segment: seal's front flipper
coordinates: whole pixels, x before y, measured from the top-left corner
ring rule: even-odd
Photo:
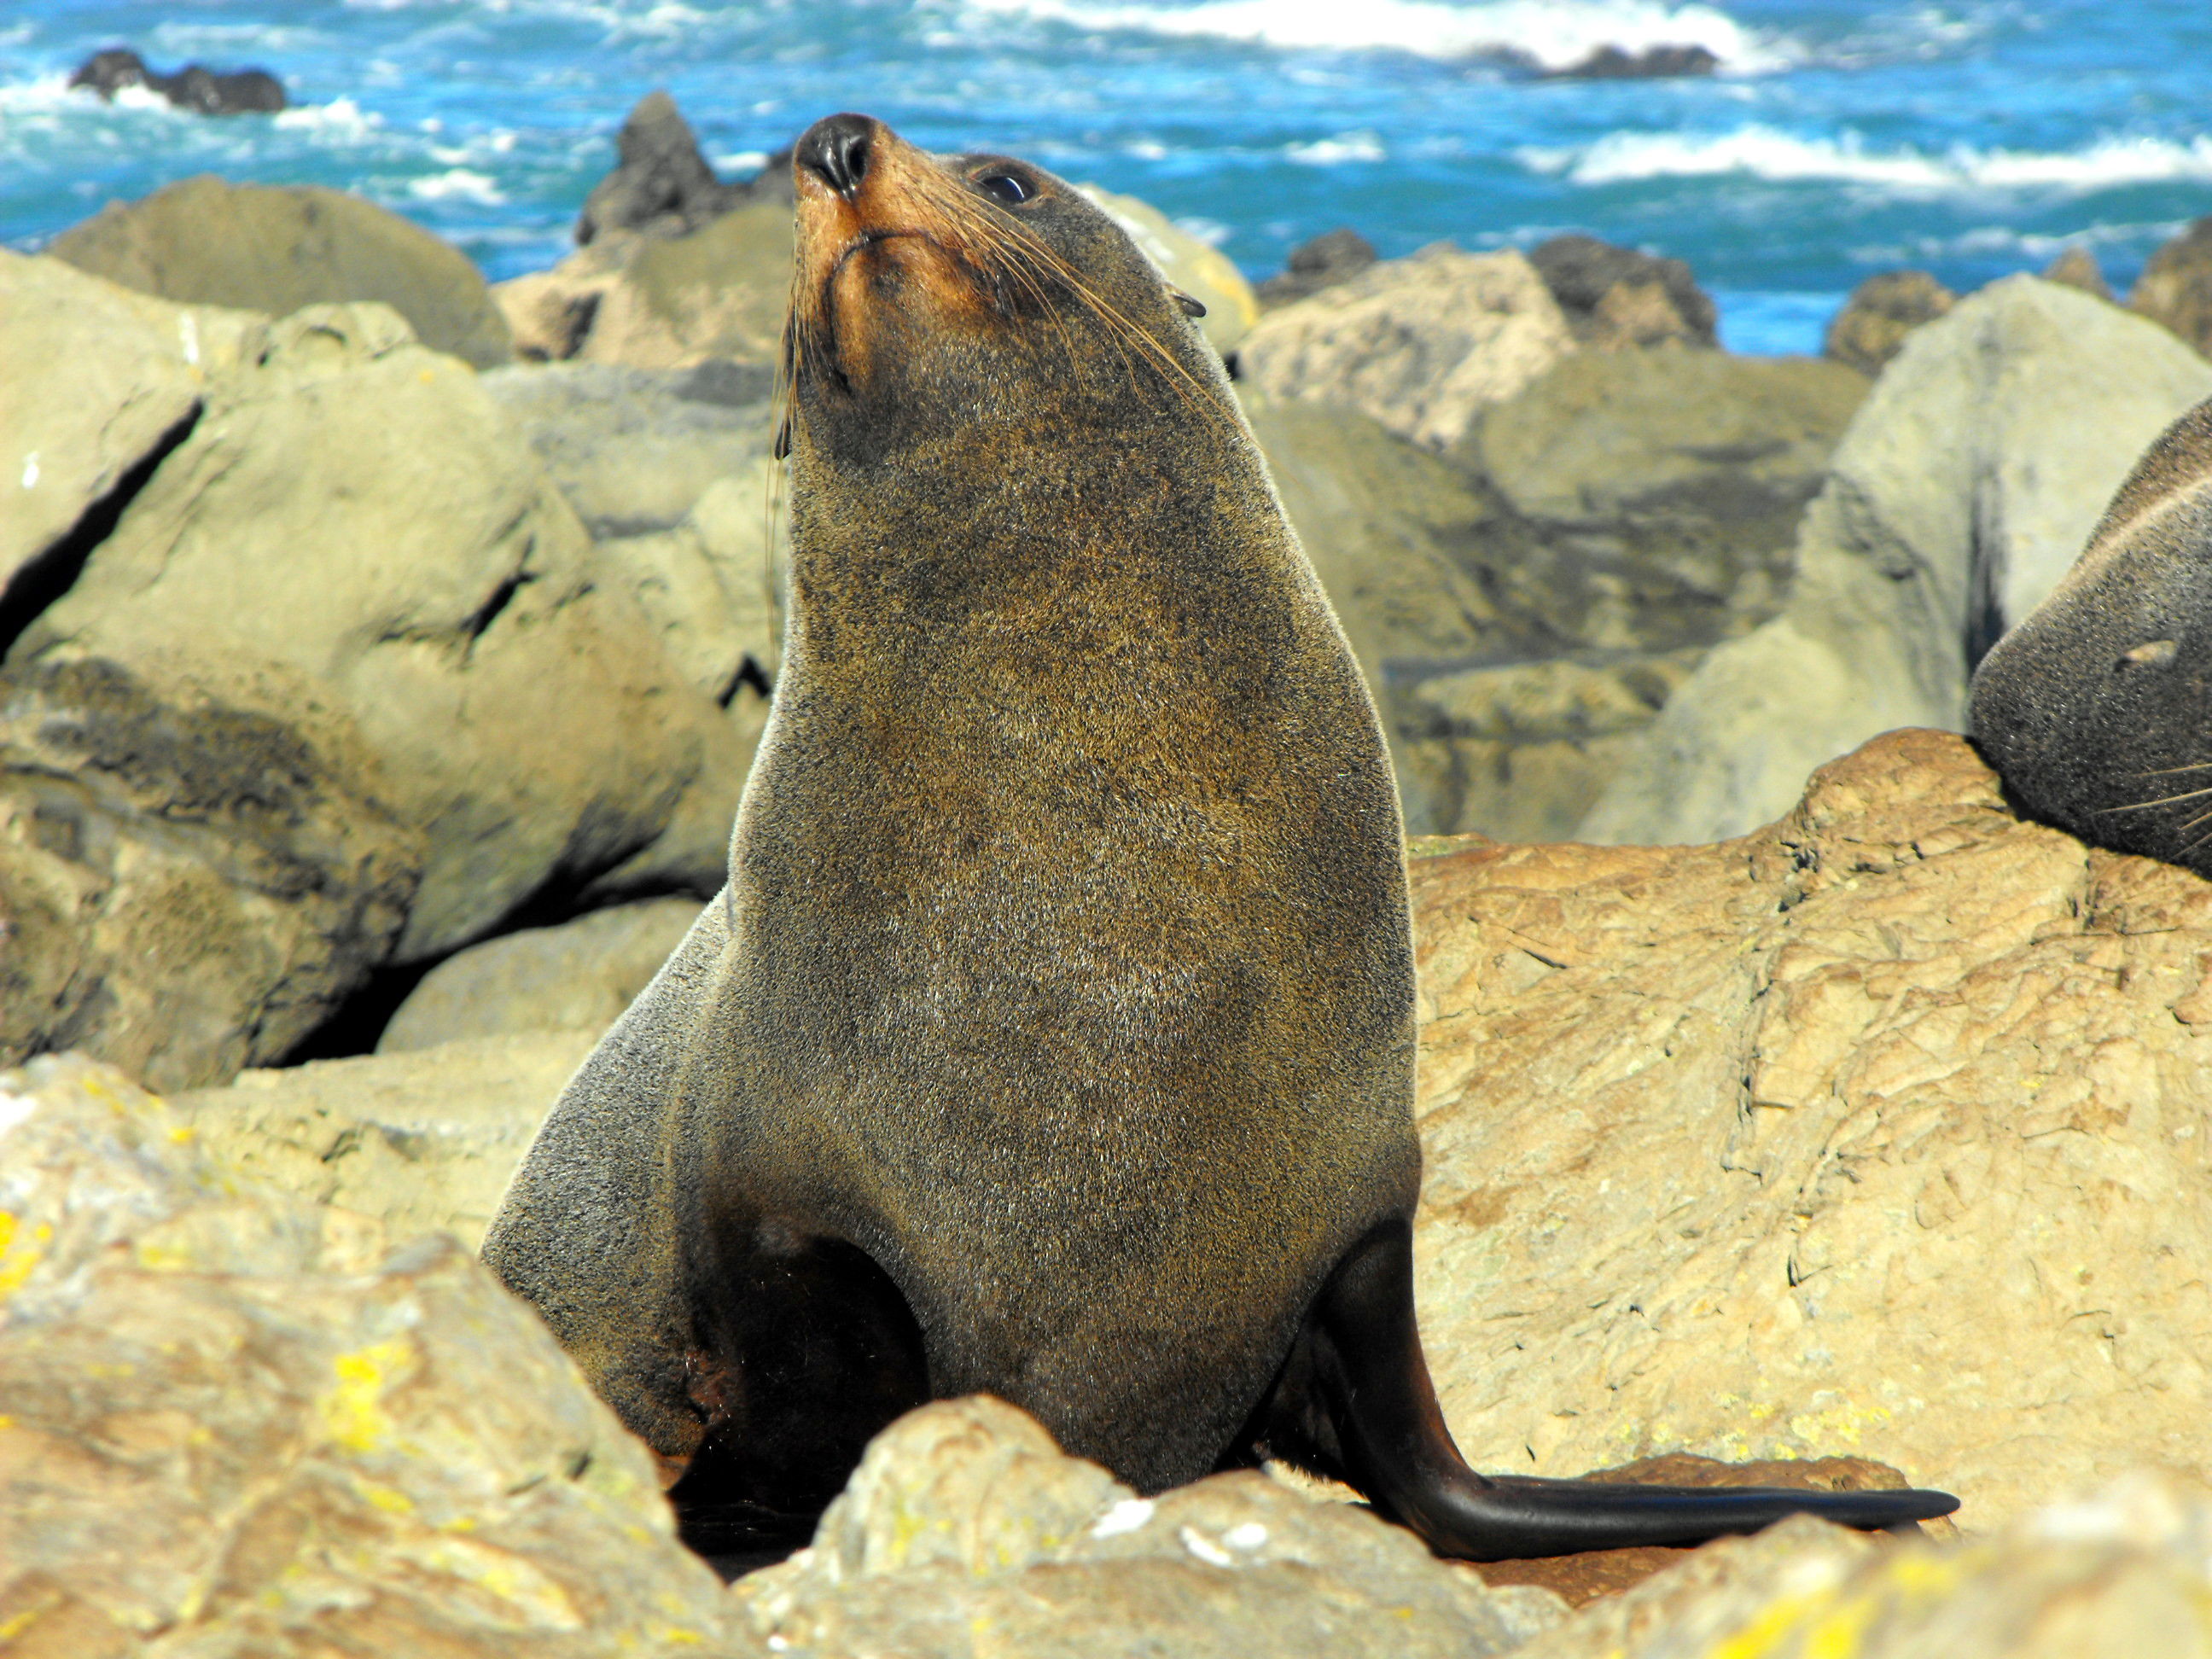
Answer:
[[[1545,1556],[1646,1545],[1690,1545],[1724,1534],[1751,1533],[1798,1511],[1863,1529],[1889,1528],[1948,1514],[1958,1501],[1946,1493],[1917,1490],[1834,1492],[1762,1487],[1665,1487],[1480,1476],[1463,1462],[1443,1419],[1419,1344],[1413,1305],[1410,1227],[1399,1220],[1380,1228],[1346,1255],[1317,1300],[1310,1324],[1314,1362],[1346,1470],[1377,1507],[1419,1533],[1439,1554],[1480,1561]]]

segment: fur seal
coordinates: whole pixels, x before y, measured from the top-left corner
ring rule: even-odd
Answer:
[[[2076,562],[2045,600],[1993,646],[1974,673],[1970,730],[2014,795],[2031,812],[2095,843],[2160,858],[2212,877],[2212,402],[2185,413],[2154,443],[2122,487]]]
[[[1224,379],[1177,295],[1109,218],[1054,176],[1010,157],[930,157],[866,116],[817,122],[797,146],[798,265],[788,334],[793,572],[786,665],[733,832],[728,887],[560,1098],[514,1179],[483,1249],[638,1433],[689,1468],[672,1491],[688,1540],[711,1555],[799,1543],[877,1429],[926,1399],[989,1391],[1032,1413],[1065,1446],[1150,1492],[1267,1454],[1345,1476],[1442,1553],[1479,1559],[1704,1539],[1808,1510],[1870,1528],[1948,1513],[1944,1494],[1654,1488],[1480,1478],[1458,1457],[1435,1400],[1414,1324],[1410,1231],[1420,1167],[1413,1123],[1414,986],[1400,816],[1377,716]]]

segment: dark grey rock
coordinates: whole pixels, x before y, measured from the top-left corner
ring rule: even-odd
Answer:
[[[112,47],[92,55],[71,76],[69,86],[88,88],[107,102],[125,88],[143,86],[155,92],[177,106],[205,114],[264,113],[280,112],[288,106],[283,84],[267,70],[215,71],[195,63],[170,76],[152,70],[135,51]]]
[[[1546,282],[1578,338],[1601,346],[1650,345],[1671,337],[1707,348],[1717,344],[1717,307],[1697,283],[1688,264],[1680,259],[1654,256],[1577,233],[1551,238],[1530,252],[1528,258]]]
[[[1340,228],[1309,240],[1289,253],[1285,270],[1261,283],[1254,291],[1263,306],[1286,304],[1348,278],[1376,262],[1377,252],[1362,235],[1349,228]]]
[[[779,154],[753,181],[726,183],[718,179],[701,152],[694,131],[666,91],[656,90],[640,100],[627,117],[617,139],[618,164],[589,194],[574,231],[578,244],[589,244],[604,231],[627,230],[659,236],[690,233],[716,216],[755,199],[791,199],[787,150]]]
[[[1571,67],[1547,73],[1544,79],[1609,79],[1668,78],[1711,76],[1718,67],[1719,58],[1707,48],[1698,45],[1661,45],[1634,52],[1608,43]]]
[[[1824,347],[1825,356],[1871,375],[1878,374],[1902,349],[1906,337],[1915,330],[1950,313],[1959,297],[1926,271],[1902,270],[1875,274],[1861,283],[1828,326]]]

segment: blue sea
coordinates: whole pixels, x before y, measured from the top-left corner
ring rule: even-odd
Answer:
[[[821,113],[862,109],[932,149],[999,149],[1152,202],[1262,277],[1304,238],[1349,224],[1391,256],[1443,238],[1474,249],[1522,246],[1571,228],[1686,258],[1720,304],[1723,341],[1741,351],[1809,351],[1844,294],[1870,271],[1910,264],[1963,290],[2086,243],[2122,289],[2154,246],[2212,208],[2212,0],[2072,0],[1898,5],[1789,0],[1673,4],[1654,0],[8,0],[0,5],[0,242],[28,250],[101,206],[193,173],[355,189],[459,243],[496,280],[556,261],[628,106],[654,87],[672,91],[725,174],[746,173]],[[132,45],[158,68],[265,66],[286,82],[295,107],[276,117],[194,118],[137,93],[110,106],[64,84],[76,62],[107,45]],[[1719,63],[1710,78],[1608,82],[1544,78],[1605,46],[1703,46]]]

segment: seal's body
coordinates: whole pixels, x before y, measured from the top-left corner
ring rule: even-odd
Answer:
[[[634,1429],[690,1468],[674,1495],[702,1546],[798,1537],[889,1418],[927,1398],[988,1390],[1031,1411],[1067,1448],[1150,1492],[1268,1449],[1348,1474],[1445,1551],[1478,1556],[1705,1536],[1817,1505],[1880,1525],[1949,1507],[1923,1494],[1740,1494],[1490,1485],[1460,1464],[1437,1413],[1413,1326],[1408,1225],[1419,1177],[1413,1120],[1413,981],[1396,798],[1373,708],[1220,372],[1173,293],[1109,219],[1050,176],[1006,158],[928,158],[860,116],[814,127],[797,149],[800,240],[792,329],[793,621],[774,712],[738,812],[727,889],[556,1105],[493,1224],[485,1259],[545,1317]]]

